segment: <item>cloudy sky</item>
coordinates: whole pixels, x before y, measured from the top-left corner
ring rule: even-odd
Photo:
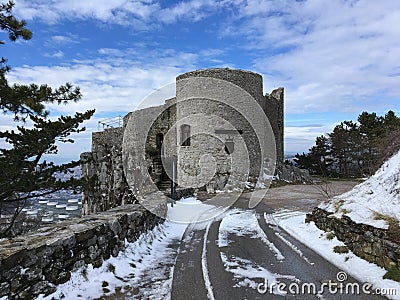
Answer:
[[[339,121],[355,119],[363,110],[383,114],[390,109],[400,115],[400,2],[396,0],[375,1],[371,0],[306,0],[302,1],[236,0],[197,0],[181,1],[159,0],[16,0],[15,14],[28,22],[28,26],[33,32],[33,40],[4,44],[0,49],[12,67],[9,77],[10,82],[27,83],[46,83],[55,87],[68,81],[80,86],[84,97],[78,104],[51,108],[54,115],[96,108],[96,115],[87,125],[89,131],[97,130],[99,120],[124,114],[133,110],[151,92],[173,82],[178,74],[196,69],[215,67],[228,67],[249,70],[262,74],[264,78],[264,93],[278,87],[285,87],[285,130],[286,152],[302,152],[311,147],[316,136],[329,132]],[[75,145],[64,147],[59,155],[64,159],[77,159],[80,152],[90,151],[90,133],[79,135]],[[1,128],[9,126],[11,121],[3,115],[0,124]],[[4,34],[0,34],[0,40],[8,40]]]

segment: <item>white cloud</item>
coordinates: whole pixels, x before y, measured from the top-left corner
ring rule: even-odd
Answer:
[[[77,35],[69,33],[70,34],[64,35],[56,35],[51,37],[49,41],[46,42],[47,45],[61,45],[76,44],[80,43],[79,39],[80,39]]]
[[[64,56],[63,50],[62,52],[61,50],[50,54],[45,54],[46,57],[57,58],[63,58]]]
[[[61,162],[70,159],[78,159],[81,152],[90,150],[90,135],[92,131],[97,131],[98,120],[119,115],[123,116],[127,113],[134,110],[140,103],[142,107],[156,104],[150,100],[142,104],[143,99],[151,93],[167,84],[173,83],[176,76],[193,68],[198,56],[192,53],[178,52],[168,49],[157,49],[158,56],[150,51],[146,55],[142,55],[143,60],[132,60],[128,58],[131,50],[119,50],[119,56],[114,56],[117,50],[111,49],[98,50],[105,56],[92,60],[76,61],[66,64],[55,66],[28,66],[14,67],[8,75],[9,82],[24,84],[34,83],[41,84],[45,83],[55,88],[68,82],[80,87],[83,97],[79,102],[66,105],[48,105],[52,117],[61,114],[72,114],[78,111],[82,112],[89,109],[96,109],[96,113],[90,121],[86,122],[88,129],[85,133],[76,135],[74,144],[60,145],[60,151],[57,157],[48,156],[48,159],[56,159]],[[0,122],[0,127],[10,129],[16,124]],[[168,90],[169,94],[165,96],[165,100],[174,95],[174,90]]]
[[[164,49],[158,48],[151,50],[138,47],[125,49],[107,48],[102,48],[97,51],[101,56],[93,59],[78,60],[53,66],[33,66],[27,65],[12,68],[8,76],[10,82],[25,84],[34,83],[41,84],[45,83],[53,87],[57,87],[68,82],[80,87],[83,97],[81,101],[64,106],[49,105],[50,108],[60,112],[69,113],[95,108],[98,113],[113,115],[113,112],[130,112],[150,93],[174,81],[176,76],[184,72],[195,69],[200,60],[212,60],[224,51],[216,49],[206,49],[200,53],[184,52],[179,52],[172,49]],[[131,59],[137,56],[141,59]]]
[[[136,67],[131,65],[123,66],[115,66],[99,61],[90,65],[80,64],[79,63],[68,66],[57,66],[53,67],[41,66],[32,67],[28,66],[13,69],[9,76],[10,82],[23,83],[29,83],[34,82],[39,84],[46,83],[54,87],[69,82],[79,86],[83,95],[83,99],[77,103],[74,103],[64,106],[48,105],[51,109],[67,113],[89,109],[96,108],[98,113],[128,112],[133,110],[138,103],[151,91],[164,85],[174,80],[175,76],[181,72],[181,69],[174,67],[162,67],[148,66]]]
[[[173,6],[161,9],[158,13],[158,17],[162,22],[169,23],[175,22],[180,19],[190,20],[195,22],[201,20],[216,8],[218,4],[216,1],[198,0],[193,0],[185,2],[186,1],[179,2]]]
[[[286,87],[287,95],[287,111],[292,113],[309,111],[350,110],[356,112],[363,108],[375,109],[384,104],[387,98],[400,96],[399,74],[400,66],[398,55],[400,51],[400,8],[398,1],[387,1],[383,3],[374,1],[342,1],[338,0],[326,1],[309,1],[248,1],[240,3],[240,14],[232,20],[227,29],[221,30],[225,35],[246,36],[248,41],[245,48],[258,54],[254,61],[255,68],[264,74],[266,83]],[[375,104],[369,100],[376,96]]]
[[[71,0],[57,1],[59,0],[17,0],[15,10],[16,14],[20,17],[29,20],[36,18],[40,19],[51,24],[56,23],[64,19],[90,19],[97,20],[104,23],[125,25],[143,29],[153,24],[164,23],[172,23],[184,19],[192,21],[198,21],[211,12],[218,4],[210,0],[201,0],[181,1],[171,6],[163,7],[156,1],[148,0],[103,0],[93,1]]]
[[[8,130],[12,130],[16,128],[13,126],[15,123],[12,115],[10,115],[2,114],[2,116],[0,119],[0,131],[2,132]]]
[[[317,136],[325,135],[331,132],[336,125],[337,124],[327,124],[322,126],[317,125],[299,126],[290,126],[285,127],[284,138],[285,136],[285,152],[290,153],[294,153],[303,152],[307,153],[309,148],[310,148],[315,144],[315,140]]]
[[[113,11],[122,6],[126,1],[122,0],[104,1],[90,1],[70,0],[66,1],[48,0],[36,0],[32,1],[21,0],[16,1],[15,12],[21,17],[28,20],[35,18],[39,18],[50,23],[56,23],[64,18],[71,19],[77,19],[90,18],[99,20],[105,22],[110,19],[112,19],[114,15]]]
[[[104,55],[116,57],[123,57],[127,55],[127,51],[126,50],[111,48],[102,48],[98,50],[98,52],[99,54]]]
[[[30,66],[14,67],[8,75],[9,82],[25,84],[34,83],[41,84],[45,83],[55,88],[68,82],[80,87],[83,97],[79,102],[66,105],[49,105],[48,108],[52,111],[52,115],[65,114],[72,114],[77,111],[83,112],[88,109],[96,109],[96,114],[89,123],[88,133],[77,136],[77,142],[73,145],[62,145],[63,152],[59,152],[61,158],[70,155],[77,155],[81,152],[90,150],[90,141],[87,134],[93,131],[97,131],[97,122],[102,119],[119,115],[123,116],[127,113],[136,109],[139,104],[143,107],[159,104],[149,99],[143,103],[142,102],[148,95],[168,84],[173,83],[176,76],[186,71],[192,70],[199,56],[192,53],[178,52],[168,49],[157,49],[157,53],[147,52],[140,61],[131,59],[132,49],[121,50],[115,49],[101,49],[98,51],[105,56],[92,60],[83,60],[56,66]],[[173,89],[168,89],[165,99],[171,98],[175,94]],[[217,55],[221,52],[209,50],[209,56]]]
[[[65,19],[99,21],[99,23],[120,24],[144,29],[181,21],[196,22],[214,14],[219,14],[220,34],[211,42],[218,43],[218,49],[201,49],[193,41],[192,52],[169,49],[160,49],[159,45],[153,47],[136,45],[128,49],[104,48],[97,50],[101,58],[76,61],[53,67],[37,66],[13,67],[10,77],[13,81],[26,83],[43,82],[56,86],[68,81],[81,86],[84,97],[79,103],[57,108],[64,112],[97,107],[99,113],[111,113],[115,111],[130,111],[151,91],[173,81],[177,74],[203,66],[240,66],[263,74],[266,93],[279,86],[285,87],[285,113],[324,112],[350,112],[356,115],[362,110],[386,111],[390,108],[399,112],[399,104],[392,99],[400,98],[400,63],[398,59],[400,48],[400,8],[398,0],[374,1],[363,0],[355,1],[338,0],[322,1],[315,0],[297,1],[242,0],[204,1],[197,0],[181,1],[169,6],[155,0],[115,0],[93,1],[71,0],[17,0],[16,11],[20,17],[30,20],[35,18],[51,23],[61,22]],[[321,128],[290,127],[287,132],[287,149],[303,143],[301,147],[309,148],[317,135],[322,134]],[[50,42],[56,46],[78,41],[76,37],[66,34],[54,35]],[[253,61],[252,66],[240,62],[240,58],[229,57],[230,51]],[[204,32],[214,35],[213,26],[209,26]],[[234,43],[224,44],[226,38]],[[130,58],[139,56],[141,61]],[[227,59],[221,59],[222,53]]]

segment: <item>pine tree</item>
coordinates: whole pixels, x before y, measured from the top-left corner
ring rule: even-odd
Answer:
[[[294,161],[295,162],[297,167],[308,170],[311,174],[315,175],[316,173],[315,165],[318,163],[316,157],[311,154],[311,148],[307,154],[303,152],[302,154],[297,153],[295,156]]]
[[[295,157],[295,161],[299,167],[307,169],[313,174],[320,175],[360,176],[368,176],[373,174],[385,160],[399,150],[400,146],[400,118],[396,116],[393,111],[388,111],[384,117],[380,117],[375,113],[362,112],[358,117],[358,122],[348,121],[343,121],[334,128],[333,132],[329,133],[329,138],[322,136],[316,138],[314,146],[310,148],[308,153],[298,154]]]
[[[351,175],[358,175],[359,170],[358,165],[358,160],[360,152],[359,148],[359,144],[358,125],[351,121],[344,121],[335,127],[333,131],[329,136],[331,143],[331,152],[332,156],[336,163],[339,174],[347,177]]]
[[[315,146],[313,146],[310,150],[311,154],[315,156],[317,161],[318,161],[318,165],[315,166],[318,175],[319,174],[325,176],[327,176],[329,166],[332,164],[331,151],[330,141],[326,136],[322,135],[318,137],[317,137],[315,141]]]
[[[49,111],[46,110],[46,105],[51,103],[64,104],[81,100],[80,89],[68,83],[54,89],[45,84],[39,86],[35,84],[25,85],[9,84],[6,76],[10,69],[6,64],[6,59],[2,57],[0,71],[0,108],[4,114],[13,116],[16,125],[14,130],[0,131],[0,138],[7,146],[0,149],[0,215],[8,215],[7,222],[0,227],[0,237],[9,236],[16,220],[29,199],[48,194],[64,189],[77,189],[84,183],[72,177],[71,168],[80,164],[79,160],[59,165],[42,159],[46,154],[57,154],[58,150],[57,143],[71,143],[75,142],[69,137],[72,133],[76,133],[86,130],[80,125],[94,114],[94,110],[89,110],[83,113],[77,113],[73,116],[61,116],[56,119],[50,120]],[[15,41],[20,38],[28,40],[32,37],[31,31],[26,28],[26,22],[18,20],[11,14],[15,3],[11,2],[0,5],[0,30],[7,32],[10,40]],[[58,172],[70,174],[69,179],[61,181],[54,176]]]
[[[364,166],[363,170],[366,175],[371,175],[373,174],[377,159],[379,155],[378,148],[380,142],[385,131],[384,125],[382,117],[378,117],[376,113],[362,112],[358,118],[359,126],[359,130],[362,137],[362,147],[364,150],[362,154],[364,162]]]

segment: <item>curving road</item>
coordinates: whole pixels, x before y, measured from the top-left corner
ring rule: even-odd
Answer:
[[[313,251],[293,238],[276,224],[272,216],[273,209],[264,203],[259,204],[254,210],[246,210],[248,199],[240,198],[235,207],[228,211],[223,218],[216,219],[200,224],[193,223],[188,226],[182,239],[174,267],[171,299],[319,299],[385,299],[381,297],[372,295],[348,295],[339,292],[335,294],[329,293],[327,286],[330,280],[338,284],[337,275],[340,270]],[[314,294],[311,285],[315,286],[316,292],[325,285],[323,294]],[[299,287],[300,293],[292,293],[288,290],[289,284],[294,288]],[[280,290],[275,287],[279,283],[287,285]],[[357,283],[354,278],[348,277],[346,282]],[[312,293],[307,293],[309,285]],[[272,284],[272,289],[266,288]],[[304,293],[300,292],[303,287]]]

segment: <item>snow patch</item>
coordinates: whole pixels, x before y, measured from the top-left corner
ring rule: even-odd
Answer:
[[[202,269],[203,277],[207,291],[207,293],[208,299],[212,300],[216,299],[214,297],[213,290],[209,276],[207,258],[207,247],[208,233],[212,222],[211,222],[207,225],[206,230],[204,236],[203,242],[202,261]]]
[[[398,295],[386,295],[391,299],[400,299],[400,283],[387,279],[383,279],[383,276],[386,272],[386,270],[374,264],[368,262],[358,257],[350,251],[348,254],[340,254],[332,252],[335,246],[344,246],[345,244],[337,239],[336,237],[331,240],[325,239],[325,232],[317,228],[313,222],[306,224],[305,221],[305,213],[293,212],[291,213],[286,211],[284,212],[274,214],[274,217],[281,228],[319,254],[324,258],[348,274],[352,276],[361,282],[370,282],[375,288],[388,289],[396,289]]]
[[[262,279],[267,281],[270,286],[274,286],[276,287],[279,283],[278,279],[289,279],[293,281],[299,281],[295,276],[289,275],[285,275],[273,273],[249,260],[243,258],[232,256],[228,257],[224,252],[220,252],[221,259],[225,267],[226,271],[233,273],[235,278],[242,279],[233,287],[240,287],[242,286],[257,289],[259,283],[258,283],[251,279]],[[272,294],[284,295],[286,294],[278,289],[273,289]]]
[[[139,295],[144,298],[155,297],[161,296],[165,299],[169,299],[172,282],[172,276],[173,272],[169,271],[174,263],[176,255],[176,251],[169,246],[181,239],[186,227],[180,224],[176,224],[166,221],[165,223],[154,228],[153,230],[141,235],[138,240],[132,243],[126,243],[126,249],[116,257],[112,257],[104,262],[100,268],[94,268],[91,264],[82,267],[71,274],[71,279],[67,282],[58,286],[56,292],[46,297],[41,296],[37,299],[93,299],[114,294],[117,288],[123,293],[128,296],[132,296],[131,287],[139,286]]]
[[[173,204],[173,207],[171,203],[168,207],[167,219],[173,222],[186,224],[193,223],[203,223],[204,229],[207,225],[207,221],[211,220],[221,214],[229,208],[225,207],[217,207],[212,205],[206,204],[199,200],[195,197],[191,197],[180,199]]]
[[[255,211],[245,211],[237,209],[233,209],[223,218],[220,225],[218,239],[218,243],[219,247],[225,247],[229,245],[228,234],[234,234],[237,236],[250,236],[251,238],[258,239],[262,240],[269,248],[274,254],[277,260],[283,260],[284,257],[278,248],[271,242],[270,242],[265,233],[259,225]]]
[[[372,176],[362,183],[356,186],[350,191],[335,197],[326,203],[322,203],[319,207],[325,210],[336,213],[334,215],[339,218],[345,214],[357,223],[362,223],[385,229],[388,228],[387,222],[376,218],[377,213],[387,216],[396,218],[400,221],[400,151],[383,164],[379,170]]]

